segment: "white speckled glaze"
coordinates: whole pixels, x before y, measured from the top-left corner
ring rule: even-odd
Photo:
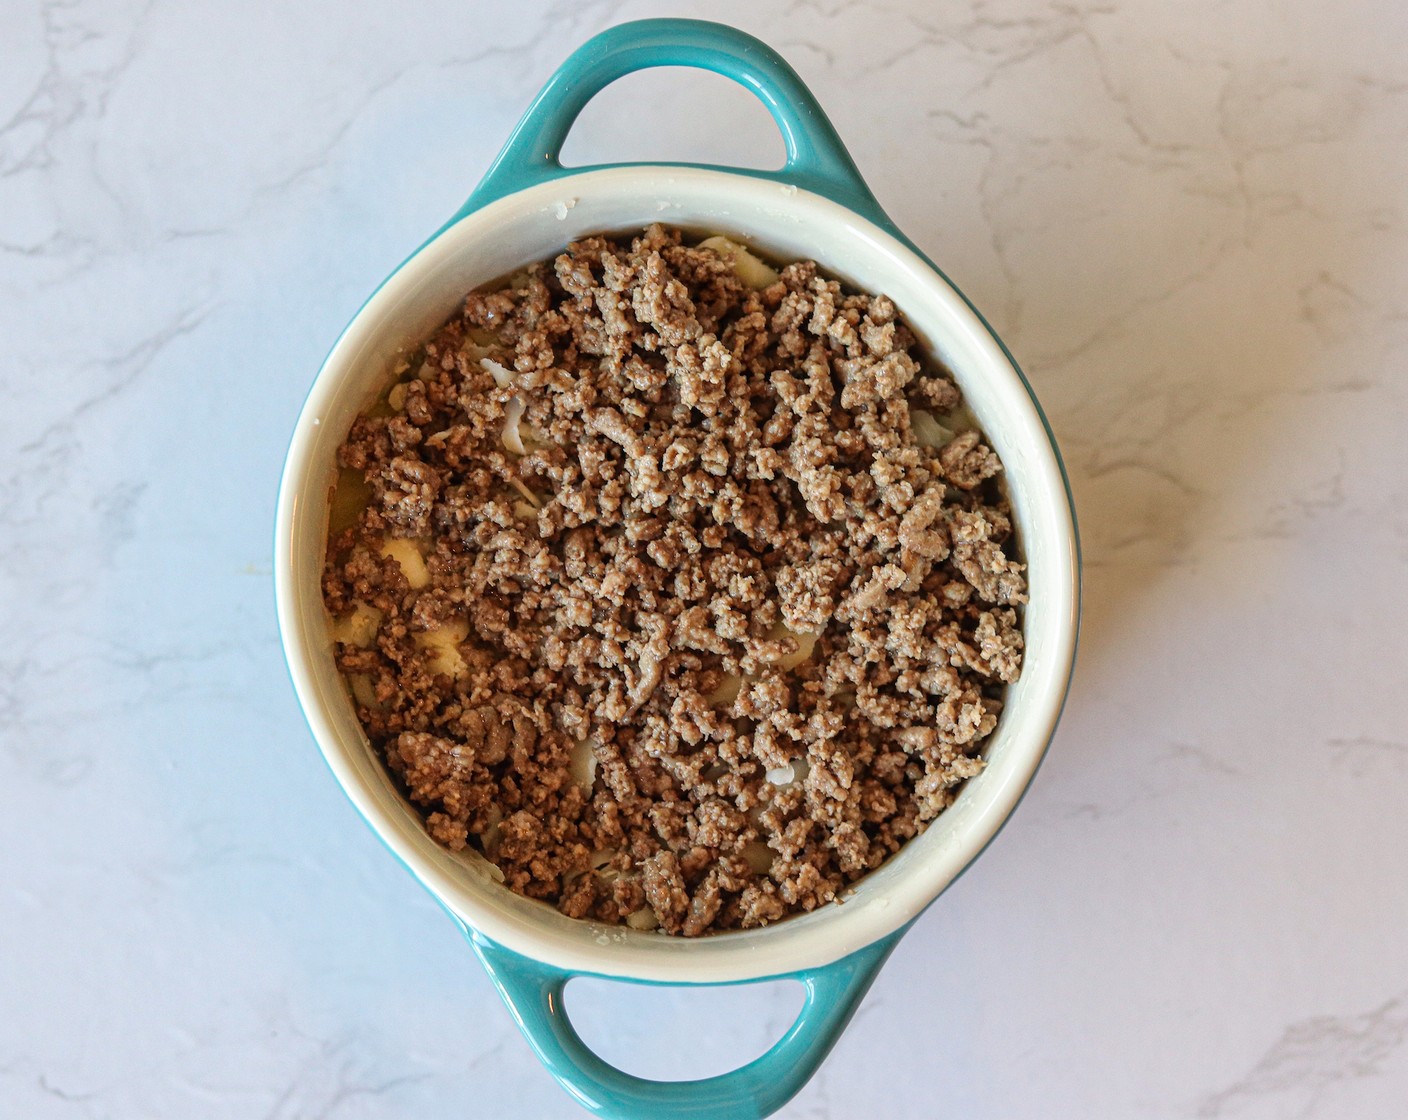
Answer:
[[[310,392],[292,441],[280,492],[275,562],[278,610],[285,650],[301,705],[328,764],[359,811],[401,861],[461,922],[515,952],[571,971],[679,983],[739,981],[794,972],[831,962],[899,929],[923,910],[983,849],[1019,801],[1047,748],[1066,693],[1075,648],[1079,593],[1075,531],[1059,461],[1027,388],[991,333],[951,286],[907,246],[853,212],[819,196],[746,175],[679,167],[625,167],[585,172],[513,194],[460,220],[423,248],[373,295],[336,343]],[[319,587],[334,453],[355,415],[384,381],[393,361],[447,319],[469,289],[555,253],[572,238],[599,231],[638,229],[653,221],[730,234],[781,260],[810,257],[851,286],[890,295],[929,350],[950,369],[1003,461],[1031,586],[1025,616],[1026,662],[986,752],[988,766],[929,829],[837,903],[767,928],[689,941],[567,919],[548,906],[518,897],[490,878],[482,856],[452,854],[431,841],[366,741],[335,669]]]

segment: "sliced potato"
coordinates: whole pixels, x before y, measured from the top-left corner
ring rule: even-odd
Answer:
[[[333,640],[340,643],[367,649],[372,644],[384,613],[367,603],[358,603],[351,613],[334,619],[330,629]]]
[[[797,650],[786,656],[775,663],[782,669],[792,669],[811,658],[820,635],[793,631],[781,623],[776,623],[767,635],[771,638],[791,637],[797,642]]]
[[[779,272],[766,263],[742,245],[722,235],[714,235],[699,243],[699,248],[710,249],[731,260],[736,273],[747,287],[755,289],[767,288],[779,279]]]
[[[386,540],[380,548],[380,555],[391,558],[396,561],[411,588],[418,590],[428,585],[430,581],[430,574],[421,551],[414,542],[408,539],[392,538]]]
[[[728,674],[723,680],[709,699],[712,706],[726,706],[734,704],[745,678],[736,674]]]
[[[754,840],[747,843],[742,850],[741,854],[755,874],[764,875],[771,868],[775,855],[774,851],[764,842],[760,840]]]
[[[573,748],[569,766],[569,771],[573,782],[589,793],[594,784],[597,767],[597,760],[590,740],[583,739],[577,741]]]
[[[626,923],[631,929],[639,931],[648,931],[656,929],[659,924],[658,919],[654,912],[647,907],[627,915]]]
[[[469,328],[460,348],[462,353],[471,360],[480,361],[488,356],[493,348],[498,342],[495,332],[484,328]]]
[[[370,502],[373,492],[360,469],[346,468],[339,470],[330,506],[329,523],[329,533],[336,534],[355,525],[361,513]]]
[[[456,678],[467,671],[468,667],[457,647],[468,637],[468,621],[461,618],[451,620],[436,629],[415,633],[414,638],[416,645],[430,654],[427,663],[429,669],[435,673],[442,673]]]
[[[479,363],[481,367],[492,375],[497,385],[501,387],[508,387],[512,385],[515,379],[516,375],[500,363],[488,358],[482,358]]]
[[[768,784],[778,787],[783,787],[793,784],[797,779],[797,773],[792,765],[788,764],[774,769],[770,769],[765,772],[765,780]]]
[[[508,479],[509,484],[523,496],[527,503],[531,505],[534,510],[542,509],[543,503],[542,498],[528,487],[519,479]]]
[[[502,833],[501,822],[503,818],[502,811],[495,805],[491,805],[487,812],[488,824],[480,836],[480,841],[485,851],[491,854],[496,851],[502,840]]]
[[[371,676],[367,674],[358,673],[348,675],[346,679],[354,701],[361,707],[376,709],[381,706],[376,696],[373,682]]]
[[[917,443],[921,446],[937,450],[947,445],[955,436],[954,432],[940,423],[932,413],[923,409],[911,408],[910,413],[911,426]]]
[[[515,395],[508,400],[505,410],[505,419],[500,438],[504,447],[513,454],[522,456],[527,453],[520,430],[520,425],[525,406],[521,398]]]

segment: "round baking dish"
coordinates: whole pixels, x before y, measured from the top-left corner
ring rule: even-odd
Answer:
[[[649,20],[615,27],[582,46],[547,83],[466,205],[374,292],[339,338],[314,382],[292,438],[278,501],[275,571],[278,616],[293,683],[315,739],[339,784],[389,849],[463,927],[531,1045],[559,1081],[584,1106],[602,1116],[728,1118],[769,1115],[800,1089],[835,1041],[900,935],[991,841],[1030,783],[1057,725],[1074,659],[1079,611],[1079,557],[1073,511],[1059,453],[1030,387],[1006,349],[961,293],[896,229],[875,201],[814,98],[784,61],[762,43],[731,28],[697,21]],[[928,350],[952,372],[1002,462],[1029,578],[1025,665],[985,751],[987,766],[925,832],[836,902],[765,928],[686,940],[570,919],[497,884],[480,855],[450,852],[433,842],[366,740],[335,666],[320,586],[335,451],[357,413],[384,382],[393,363],[449,318],[468,290],[557,253],[572,239],[599,232],[637,230],[655,221],[729,236],[777,259],[815,258],[830,274],[862,291],[889,294]],[[563,987],[575,974],[669,984],[725,984],[791,976],[804,982],[807,998],[797,1022],[771,1050],[742,1069],[700,1081],[665,1083],[632,1077],[602,1062],[583,1045],[563,1011]],[[776,173],[658,163],[564,169],[557,156],[577,113],[605,85],[637,69],[684,65],[712,70],[740,83],[760,97],[784,135],[787,163]]]

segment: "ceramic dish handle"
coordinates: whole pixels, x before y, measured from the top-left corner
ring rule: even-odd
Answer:
[[[801,1089],[833,1046],[899,938],[898,932],[832,964],[789,976],[805,985],[805,1003],[795,1023],[766,1053],[739,1069],[702,1080],[663,1082],[632,1076],[606,1063],[587,1047],[570,1022],[563,1001],[564,988],[573,975],[517,955],[473,934],[472,943],[515,1020],[540,1060],[578,1103],[597,1116],[620,1120],[756,1120],[774,1113]]]
[[[782,133],[787,159],[781,171],[738,170],[819,193],[883,224],[890,225],[818,102],[787,62],[764,43],[734,28],[711,22],[681,19],[649,19],[619,25],[597,35],[572,54],[542,88],[475,191],[451,222],[503,196],[570,172],[560,164],[561,147],[580,112],[593,97],[612,82],[634,72],[655,67],[682,66],[712,71],[740,84],[760,98]]]

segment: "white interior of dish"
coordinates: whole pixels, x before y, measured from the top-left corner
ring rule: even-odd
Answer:
[[[738,174],[710,170],[637,167],[590,171],[516,193],[461,220],[420,251],[374,294],[339,339],[315,382],[295,431],[280,494],[276,547],[277,606],[292,677],[316,741],[353,803],[403,863],[464,923],[514,952],[574,971],[656,981],[725,982],[782,974],[825,964],[871,943],[915,917],[980,852],[1022,795],[1051,737],[1066,688],[1074,650],[1078,590],[1072,517],[1053,447],[1026,389],[995,339],[949,284],[900,242],[844,207],[807,192]],[[556,253],[570,240],[593,232],[637,230],[654,221],[728,234],[779,260],[813,257],[830,273],[858,289],[888,294],[933,354],[951,370],[1003,462],[1029,574],[1025,666],[987,750],[988,767],[926,831],[835,905],[758,930],[687,940],[567,919],[548,906],[516,896],[490,878],[482,856],[451,853],[434,843],[373,754],[335,669],[319,584],[335,448],[398,356],[417,345],[453,313],[468,290]]]

